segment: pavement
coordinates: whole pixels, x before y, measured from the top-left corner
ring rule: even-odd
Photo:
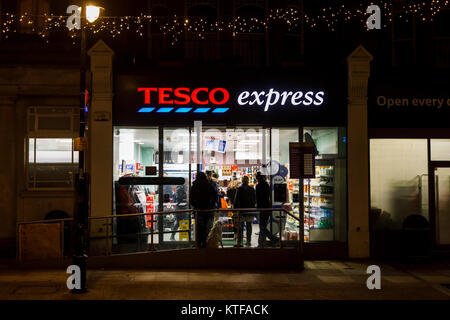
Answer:
[[[88,293],[80,295],[72,294],[66,287],[67,274],[62,270],[47,270],[11,269],[0,263],[0,300],[164,300],[312,300],[367,300],[450,300],[450,267],[449,263],[417,264],[394,264],[358,261],[305,261],[305,270],[297,271],[204,270],[88,270]],[[368,290],[366,283],[368,278],[367,267],[375,263],[381,268],[381,289]]]

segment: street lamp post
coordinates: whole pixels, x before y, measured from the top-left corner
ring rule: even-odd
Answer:
[[[86,170],[86,143],[84,147],[79,149],[79,167],[75,179],[75,196],[74,227],[74,239],[73,264],[80,268],[80,287],[72,289],[72,293],[85,293],[87,290],[87,260],[88,230],[89,202],[89,176]],[[79,135],[80,141],[86,141],[86,124],[88,119],[86,119],[86,73],[87,63],[86,40],[86,33],[83,23],[83,17],[80,20],[81,35],[80,56],[80,107],[79,114],[80,118]],[[86,21],[93,22],[99,17],[100,8],[93,6],[86,6],[86,1],[82,0],[82,4],[81,11],[85,10],[86,14]]]

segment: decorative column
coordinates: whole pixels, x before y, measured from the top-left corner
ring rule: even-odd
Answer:
[[[348,143],[347,147],[348,179],[348,236],[349,258],[366,258],[370,256],[369,217],[369,143],[368,136],[367,103],[368,80],[370,73],[370,63],[374,57],[362,46],[360,46],[347,58],[348,68],[348,126],[347,139]]]
[[[91,99],[91,103],[89,111],[89,154],[88,171],[90,175],[90,217],[108,216],[112,214],[113,176],[113,128],[112,123],[113,101],[113,74],[112,65],[114,52],[101,39],[89,50],[88,54],[91,60],[92,86]],[[107,236],[107,230],[106,223],[111,223],[111,220],[90,220],[90,237]],[[91,255],[99,255],[106,254],[109,250],[110,239],[102,240],[91,240],[90,245],[90,251]],[[111,235],[111,225],[108,234]]]

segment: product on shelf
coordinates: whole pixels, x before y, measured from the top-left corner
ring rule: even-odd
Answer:
[[[146,197],[146,213],[152,213],[154,212],[154,201],[155,195],[153,194],[148,194]],[[150,215],[146,215],[146,226],[149,228],[151,228],[153,223],[152,221],[153,219],[153,215],[151,214]]]
[[[334,185],[333,187],[334,179],[334,169],[332,165],[324,166],[318,165],[316,168],[316,178],[306,180],[304,186],[305,230],[305,239],[307,230],[309,235],[309,229],[324,229],[333,228],[334,214]]]

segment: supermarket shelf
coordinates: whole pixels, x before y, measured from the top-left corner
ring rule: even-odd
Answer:
[[[334,211],[334,206],[330,206],[318,205],[312,205],[312,204],[310,205],[306,203],[304,204],[306,207],[307,209],[309,206],[313,208],[320,208],[333,209]]]

